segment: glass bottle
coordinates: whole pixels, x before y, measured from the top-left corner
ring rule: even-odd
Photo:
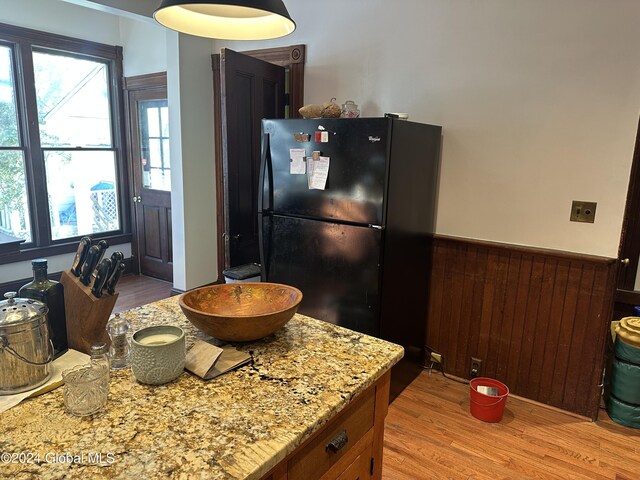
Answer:
[[[106,329],[111,341],[111,345],[109,349],[109,356],[112,369],[121,369],[130,366],[130,344],[128,334],[131,327],[130,323],[127,319],[122,317],[118,313],[107,322]]]
[[[107,378],[108,378],[110,369],[110,365],[109,350],[105,342],[101,342],[92,345],[90,351],[90,360],[92,367],[96,367],[105,370],[107,373]]]
[[[54,358],[58,357],[68,350],[68,345],[64,298],[64,288],[62,284],[47,278],[47,259],[32,259],[33,279],[34,280],[24,285],[19,289],[18,296],[22,298],[28,298],[40,301],[48,306],[48,323],[50,332],[50,336],[54,347]]]

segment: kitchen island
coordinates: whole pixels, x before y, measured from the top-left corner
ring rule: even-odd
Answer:
[[[97,478],[272,479],[325,478],[351,478],[366,470],[374,478],[380,478],[384,421],[388,404],[390,369],[403,355],[402,347],[301,315],[297,315],[274,335],[258,341],[234,346],[251,354],[251,363],[212,380],[204,381],[186,371],[176,380],[166,385],[150,386],[138,383],[129,369],[112,372],[107,408],[91,417],[75,417],[65,412],[61,388],[24,402],[0,415],[0,476],[20,479]],[[146,326],[162,324],[178,325],[186,331],[188,348],[198,339],[209,338],[189,323],[174,297],[121,313],[132,322],[132,331]]]

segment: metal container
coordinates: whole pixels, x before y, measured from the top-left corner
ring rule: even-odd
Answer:
[[[50,338],[47,317],[48,309],[45,304],[31,299],[15,298],[16,292],[9,292],[4,295],[7,300],[0,302],[0,395],[15,394],[33,389],[45,383],[51,377],[51,364],[53,357],[53,346]]]

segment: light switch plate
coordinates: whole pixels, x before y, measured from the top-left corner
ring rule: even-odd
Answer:
[[[595,219],[595,215],[597,203],[596,202],[578,201],[573,201],[571,210],[570,221],[592,223],[594,223]]]

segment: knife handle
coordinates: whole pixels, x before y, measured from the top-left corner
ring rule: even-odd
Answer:
[[[100,298],[102,294],[102,290],[108,278],[109,271],[110,271],[112,262],[110,258],[104,258],[100,263],[96,269],[96,273],[93,285],[91,292],[95,297]]]
[[[92,242],[91,237],[86,236],[81,238],[74,259],[70,272],[77,277],[81,276],[82,267],[87,255]]]
[[[112,296],[115,292],[115,288],[125,268],[125,263],[121,262],[117,266],[114,272],[110,278],[107,284],[107,292]]]
[[[87,286],[91,283],[91,274],[95,268],[100,254],[100,250],[98,246],[92,245],[89,249],[86,259],[82,267],[82,273],[80,277],[80,282]]]
[[[99,256],[96,265],[100,264],[102,260],[105,253],[109,246],[109,243],[105,240],[100,240],[97,244],[100,250]]]
[[[124,259],[124,254],[120,251],[116,251],[112,253],[111,258],[111,268],[108,275],[107,282],[112,278],[119,265]]]

